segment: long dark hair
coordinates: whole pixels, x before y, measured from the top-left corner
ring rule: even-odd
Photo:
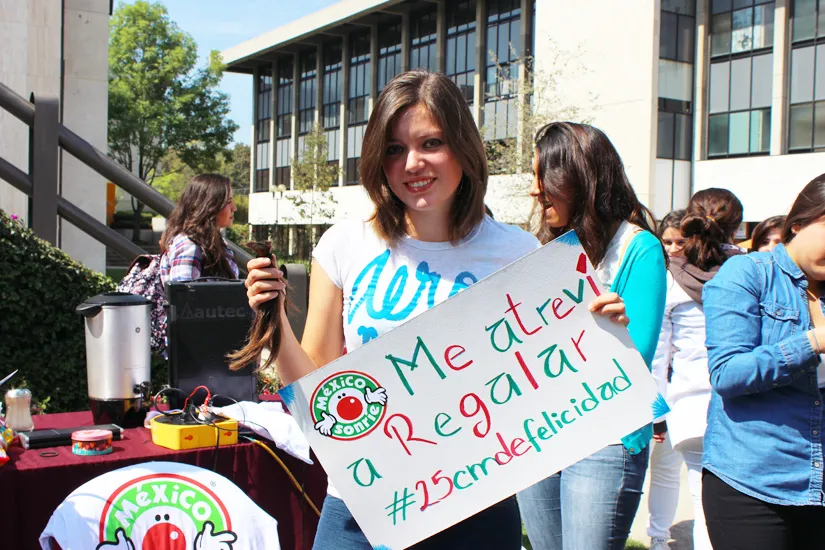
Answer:
[[[782,234],[782,241],[785,245],[792,241],[795,235],[794,228],[800,229],[825,216],[825,174],[821,174],[806,185],[797,197],[785,222]]]
[[[705,271],[722,264],[728,259],[722,245],[732,243],[733,237],[743,218],[743,207],[738,198],[727,189],[710,188],[695,193],[691,198],[681,223],[681,231],[686,240],[683,252],[687,262]]]
[[[445,142],[462,167],[463,174],[449,213],[449,238],[453,243],[464,237],[483,220],[485,214],[484,197],[486,192],[488,175],[486,155],[483,142],[465,98],[454,82],[443,74],[416,70],[400,74],[391,80],[379,95],[365,131],[361,153],[360,180],[375,206],[373,217],[378,234],[392,244],[407,232],[404,203],[393,194],[387,182],[383,167],[389,136],[396,120],[405,110],[418,105],[424,106],[443,132]]]
[[[222,175],[206,173],[195,176],[186,187],[167,221],[167,225],[160,242],[161,251],[165,253],[176,235],[185,235],[201,248],[203,256],[204,275],[232,278],[236,277],[226,258],[224,242],[216,222],[217,215],[231,199],[231,181]]]
[[[775,230],[779,230],[781,234],[787,216],[781,215],[768,218],[759,223],[752,231],[750,252],[758,251],[759,248],[767,244],[767,240],[771,232]]]
[[[587,254],[594,266],[598,266],[604,258],[608,246],[613,236],[610,232],[616,222],[627,221],[657,236],[653,228],[653,215],[638,199],[628,180],[621,158],[612,143],[602,131],[589,125],[566,122],[554,122],[543,127],[538,131],[535,143],[538,159],[538,178],[542,192],[541,204],[547,199],[563,200],[571,205],[570,218],[565,228],[550,228],[544,223],[540,224],[537,236],[544,243],[571,229],[575,230]],[[663,247],[663,255],[668,258]]]

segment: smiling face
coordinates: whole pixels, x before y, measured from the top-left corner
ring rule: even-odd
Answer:
[[[234,214],[237,210],[230,190],[230,199],[218,213],[216,219],[216,224],[218,228],[227,228],[231,226],[234,220]]]
[[[439,126],[424,106],[416,105],[404,111],[393,124],[387,143],[383,165],[383,170],[389,186],[394,195],[403,202],[408,215],[418,212],[442,213],[446,217],[462,178],[463,169],[446,142]]]
[[[550,197],[544,190],[544,186],[540,180],[539,169],[539,157],[536,151],[533,161],[533,166],[534,178],[529,193],[532,197],[536,199],[541,207],[544,221],[549,227],[554,229],[567,227],[570,221],[571,207],[570,201],[561,196],[555,197]]]
[[[679,229],[672,227],[667,227],[662,234],[662,240],[668,256],[673,257],[682,255],[686,240]]]

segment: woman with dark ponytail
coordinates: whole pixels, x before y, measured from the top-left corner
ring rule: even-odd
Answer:
[[[712,279],[729,257],[744,253],[731,242],[743,218],[742,204],[729,190],[712,188],[697,192],[691,199],[681,222],[681,231],[686,239],[682,255],[670,258],[668,270],[668,286],[663,324],[653,363],[654,377],[668,379],[666,397],[671,410],[666,419],[670,441],[675,451],[681,454],[688,468],[688,481],[694,507],[694,549],[699,550],[712,550],[705,525],[702,503],[702,473],[703,437],[707,426],[706,419],[711,392],[705,343],[705,323],[702,294],[703,286]],[[652,539],[651,549],[668,549],[666,540]]]

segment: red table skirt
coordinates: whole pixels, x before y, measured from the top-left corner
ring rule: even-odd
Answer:
[[[25,451],[18,447],[10,449],[11,461],[0,467],[0,511],[0,547],[18,550],[39,549],[38,538],[57,506],[76,488],[95,477],[118,468],[150,461],[168,461],[186,463],[212,470],[215,449],[176,451],[153,445],[149,429],[138,428],[126,430],[124,440],[113,442],[114,452],[101,456],[80,456],[72,454],[70,446]],[[216,472],[232,481],[265,511],[278,521],[280,542],[283,549],[311,549],[318,519],[289,479],[285,471],[266,451],[255,444],[247,442],[219,449]],[[326,475],[317,462],[311,467],[271,446],[296,478],[312,501],[320,510],[326,491]],[[91,412],[86,412],[34,416],[35,428],[62,428],[93,425]],[[45,451],[57,451],[57,457],[40,456]]]

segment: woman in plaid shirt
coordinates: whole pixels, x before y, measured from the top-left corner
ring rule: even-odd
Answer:
[[[220,229],[230,227],[237,209],[233,201],[230,179],[217,174],[200,174],[191,180],[168,219],[166,229],[161,240],[161,279],[164,285],[171,281],[185,281],[205,277],[217,277],[237,279],[239,273],[233,254],[221,236]]]

